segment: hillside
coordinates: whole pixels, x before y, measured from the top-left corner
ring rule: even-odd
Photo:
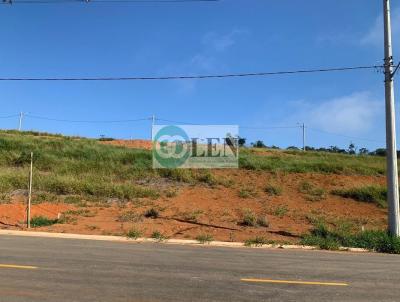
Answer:
[[[83,138],[74,138],[30,132],[0,131],[0,226],[4,228],[23,228],[30,154],[34,151],[33,216],[42,216],[50,219],[48,224],[39,221],[34,225],[41,230],[60,232],[121,235],[125,234],[142,235],[149,237],[202,238],[229,241],[261,241],[298,242],[314,228],[323,226],[331,230],[340,230],[351,233],[365,230],[385,230],[386,224],[384,158],[373,156],[356,156],[318,152],[285,151],[277,150],[242,148],[240,154],[240,169],[228,170],[151,170],[151,154],[149,150],[132,148],[132,142],[117,141],[116,145]],[[60,219],[56,219],[60,212]]]

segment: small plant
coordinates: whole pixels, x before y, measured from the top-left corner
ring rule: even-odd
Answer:
[[[265,216],[259,216],[257,219],[257,225],[263,227],[269,227],[270,225],[270,223],[267,217]]]
[[[144,215],[147,218],[151,218],[155,219],[159,217],[159,211],[157,209],[153,208],[152,208],[148,210],[147,210]]]
[[[307,197],[306,198],[311,201],[318,201],[326,198],[326,193],[324,189],[322,188],[317,187],[311,183],[307,181],[304,181],[300,183],[299,190],[302,193],[307,195]]]
[[[136,240],[137,239],[142,235],[142,232],[136,229],[132,229],[128,231],[126,235],[128,238]]]
[[[196,222],[197,222],[200,215],[204,213],[203,212],[202,210],[194,210],[196,211],[188,212],[184,213],[183,215],[183,219],[187,221]]]
[[[257,218],[253,211],[250,210],[250,209],[246,209],[243,215],[243,219],[241,223],[242,225],[246,226],[250,226],[254,227],[257,226]]]
[[[166,190],[165,192],[165,196],[169,198],[172,198],[177,196],[178,195],[178,191],[176,190]]]
[[[365,202],[374,203],[383,208],[387,207],[386,197],[387,195],[387,191],[385,187],[375,186],[365,186],[363,187],[346,189],[342,189],[334,190],[330,193],[346,198],[351,198],[355,200]]]
[[[87,229],[92,231],[100,229],[99,228],[99,227],[95,225],[86,225],[86,227]]]
[[[283,206],[279,206],[276,208],[275,209],[273,213],[274,216],[278,216],[280,218],[284,217],[288,211],[288,209],[286,205],[281,205]]]
[[[272,243],[272,241],[268,241],[266,238],[257,236],[257,237],[249,239],[246,240],[244,244],[244,245],[249,247],[254,246],[260,246]]]
[[[154,231],[151,236],[151,238],[155,239],[159,241],[162,241],[168,238],[160,232],[158,231]]]
[[[126,212],[125,212],[119,215],[117,219],[118,222],[138,222],[142,221],[143,216],[131,210]]]
[[[238,193],[238,196],[241,198],[245,198],[243,199],[247,198],[256,197],[257,195],[256,191],[252,188],[241,188]]]
[[[269,222],[266,216],[259,216],[257,217],[255,213],[252,210],[248,209],[246,210],[245,210],[243,214],[243,218],[240,224],[244,226],[259,227],[257,226],[265,227],[269,227]]]
[[[278,186],[272,184],[268,184],[265,188],[265,191],[268,195],[273,196],[280,196],[282,193],[282,188]]]
[[[201,234],[199,235],[195,238],[195,239],[200,242],[198,243],[204,244],[208,243],[208,244],[214,240],[212,235],[208,234]]]
[[[42,216],[35,216],[31,218],[30,223],[32,227],[38,227],[49,226],[58,223],[58,219],[50,219],[46,217]]]

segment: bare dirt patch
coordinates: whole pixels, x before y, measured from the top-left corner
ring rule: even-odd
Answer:
[[[299,241],[300,236],[311,229],[313,220],[322,218],[328,223],[349,222],[360,228],[369,229],[385,229],[387,210],[372,204],[355,201],[330,194],[331,190],[350,186],[375,185],[384,185],[386,178],[377,176],[354,176],[315,174],[311,173],[293,174],[238,170],[217,170],[212,173],[218,179],[226,179],[230,181],[228,186],[218,185],[174,186],[170,188],[175,194],[163,194],[158,200],[142,198],[128,202],[111,201],[102,203],[78,203],[74,205],[61,203],[41,203],[32,207],[32,216],[44,216],[54,219],[61,213],[62,217],[61,223],[35,229],[43,231],[88,234],[123,235],[132,229],[138,230],[143,236],[150,237],[156,231],[167,237],[193,239],[202,234],[210,234],[214,240],[231,241],[243,241],[259,236],[271,240],[295,243]],[[23,196],[9,204],[0,204],[0,228],[24,228],[22,223],[25,219],[26,208]],[[259,225],[249,226],[242,223],[245,215],[250,213],[256,219],[264,219],[269,225]],[[299,189],[306,182],[317,191],[323,193],[316,199],[308,193]],[[276,195],[268,193],[265,188],[271,184],[282,189]],[[157,214],[152,217],[146,217],[146,213],[153,208]]]

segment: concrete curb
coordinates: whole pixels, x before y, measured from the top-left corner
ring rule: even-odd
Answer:
[[[249,247],[240,242],[234,242],[214,241],[204,244],[200,243],[196,240],[172,239],[160,240],[149,238],[145,238],[131,239],[126,237],[120,236],[93,235],[62,233],[39,232],[33,231],[2,230],[0,228],[0,236],[5,235],[29,237],[37,237],[50,238],[69,239],[92,240],[104,241],[138,243],[152,243],[173,244],[178,245],[201,246],[223,247],[236,248],[245,248],[268,249],[291,249],[314,250],[319,250],[318,247],[312,246],[295,245],[267,244],[260,246],[253,246]],[[362,252],[369,252],[368,250],[357,248],[351,248],[341,247],[339,251]]]

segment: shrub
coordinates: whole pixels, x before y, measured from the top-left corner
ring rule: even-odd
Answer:
[[[273,215],[276,216],[278,216],[280,218],[284,217],[285,215],[288,211],[288,209],[286,205],[284,205],[276,207],[274,211],[273,210]]]
[[[260,246],[272,243],[274,242],[270,241],[263,237],[258,237],[257,235],[257,237],[249,239],[246,240],[244,244],[246,246]]]
[[[42,216],[36,216],[31,218],[30,223],[32,227],[38,227],[49,226],[58,223],[58,219],[50,219],[46,217]]]
[[[377,204],[380,207],[387,207],[387,203],[386,199],[387,195],[387,191],[385,187],[375,186],[364,186],[356,188],[334,190],[330,193],[346,198],[350,198],[359,201],[373,203]]]
[[[238,196],[241,198],[245,198],[256,197],[257,193],[256,192],[253,188],[241,188],[238,193]]]
[[[196,222],[197,222],[200,215],[204,213],[203,212],[202,210],[195,210],[195,211],[183,213],[183,219],[187,221]]]
[[[246,209],[243,215],[243,219],[241,223],[241,225],[247,226],[251,226],[253,227],[257,226],[257,218],[255,214],[250,209]]]
[[[325,190],[322,188],[317,187],[311,183],[307,181],[304,181],[300,183],[299,190],[302,193],[307,195],[307,199],[311,201],[318,201],[323,199],[326,197],[325,194]]]
[[[336,250],[340,247],[352,247],[363,248],[379,252],[396,254],[400,254],[400,238],[391,236],[385,231],[378,231],[370,230],[362,232],[352,233],[346,228],[330,230],[324,223],[320,223],[312,230],[310,234],[303,236],[301,243],[307,245],[314,245],[319,247],[322,249]]]
[[[154,231],[151,236],[151,238],[155,239],[159,241],[162,241],[168,238],[160,232],[158,231]]]
[[[257,225],[263,227],[269,227],[270,225],[270,223],[267,217],[265,216],[261,216],[257,218]]]
[[[147,210],[144,215],[147,218],[151,218],[155,219],[159,217],[159,211],[157,209],[153,208],[152,208],[148,210]]]
[[[269,222],[266,216],[259,216],[257,217],[255,213],[249,209],[246,209],[243,214],[243,218],[240,224],[240,225],[247,226],[256,227],[260,226],[263,227],[267,227],[269,226]]]
[[[198,241],[202,244],[209,243],[214,240],[212,235],[208,234],[202,234],[198,235],[195,239]]]
[[[142,232],[136,229],[132,229],[127,232],[126,236],[131,239],[135,239],[135,240],[139,238],[142,234]]]
[[[278,196],[282,194],[282,188],[278,186],[270,184],[265,187],[265,192],[271,196]]]

